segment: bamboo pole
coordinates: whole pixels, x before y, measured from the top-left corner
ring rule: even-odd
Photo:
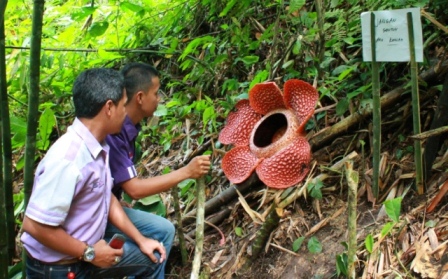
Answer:
[[[195,242],[196,240],[195,253],[194,258],[192,266],[192,270],[190,279],[198,279],[200,270],[203,250],[204,234],[204,215],[205,195],[205,182],[203,177],[197,179],[197,208],[196,231],[196,237]]]
[[[24,182],[24,204],[26,209],[31,193],[33,184],[36,143],[37,126],[40,83],[40,65],[41,51],[42,29],[45,0],[34,0],[33,8],[32,27],[30,62],[30,80],[28,90],[28,106],[29,108],[27,118],[27,134],[25,148]],[[26,261],[25,249],[22,254],[23,263]],[[23,276],[25,279],[25,270],[23,270]]]
[[[9,232],[8,228],[9,226],[7,221],[8,219],[7,201],[9,197],[8,196],[7,186],[4,182],[3,172],[0,172],[0,278],[7,278],[8,272],[8,265],[10,264],[12,255],[9,250],[8,246],[9,246],[8,238]],[[4,15],[7,3],[7,1],[2,1],[0,4],[0,76],[0,93],[3,100],[3,96],[7,96],[6,76],[5,51],[5,43],[4,20]],[[0,158],[3,157],[3,136],[5,122],[3,116],[5,116],[1,112],[0,117],[1,128],[0,131],[0,137],[2,141],[0,141]],[[7,169],[3,165],[3,160],[0,160],[0,169]],[[11,195],[11,201],[12,199],[12,193]]]
[[[12,169],[13,171],[12,156],[11,131],[10,126],[9,108],[7,91],[6,72],[5,47],[4,13],[7,5],[7,0],[2,1],[0,9],[0,42],[1,46],[0,57],[0,70],[1,76],[0,78],[1,106],[2,137],[1,135],[3,155],[2,153],[3,163],[3,175],[2,180],[3,184],[6,220],[6,228],[9,262],[11,265],[15,250],[15,226],[14,211],[13,196]]]
[[[372,192],[376,200],[378,198],[379,190],[379,169],[381,146],[381,111],[380,92],[380,88],[379,73],[378,64],[376,60],[376,43],[375,20],[375,14],[371,12],[371,40],[372,62],[372,90],[373,108],[372,112],[373,116],[373,178]]]
[[[411,73],[412,95],[413,124],[414,135],[417,135],[421,133],[420,122],[420,104],[419,100],[418,77],[418,73],[415,50],[415,45],[413,23],[412,13],[408,11],[407,15],[407,19],[409,40],[411,67]],[[422,146],[421,141],[415,139],[414,144],[414,160],[416,173],[416,177],[415,184],[416,182],[417,193],[420,195],[424,194],[423,168],[422,151]]]

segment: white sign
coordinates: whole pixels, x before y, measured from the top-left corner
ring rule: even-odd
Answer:
[[[372,61],[371,40],[371,13],[375,13],[375,29],[376,51],[376,61],[381,62],[381,61],[398,62],[410,61],[410,53],[408,29],[407,18],[407,13],[411,11],[413,24],[415,45],[415,54],[417,62],[423,62],[423,40],[420,13],[420,8],[411,8],[405,9],[382,11],[366,12],[361,14],[363,57],[364,61]]]

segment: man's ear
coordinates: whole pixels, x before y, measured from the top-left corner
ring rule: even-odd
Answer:
[[[105,112],[108,117],[110,117],[112,113],[112,110],[111,112],[113,105],[114,107],[114,102],[113,104],[112,100],[109,100],[105,103],[104,108]]]
[[[136,99],[138,104],[141,105],[143,102],[143,93],[144,95],[143,91],[138,91],[135,96]]]

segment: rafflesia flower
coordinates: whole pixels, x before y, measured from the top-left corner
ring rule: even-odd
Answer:
[[[305,136],[305,125],[314,113],[314,108],[318,99],[318,94],[315,88],[308,83],[297,79],[290,79],[284,85],[284,94],[273,81],[256,84],[249,92],[249,99],[241,100],[236,104],[236,111],[229,114],[225,126],[219,136],[219,141],[224,144],[233,144],[235,147],[225,154],[222,160],[222,168],[229,181],[236,184],[244,181],[255,171],[262,182],[269,187],[282,189],[289,187],[303,180],[309,170],[309,165],[311,158],[311,148]]]

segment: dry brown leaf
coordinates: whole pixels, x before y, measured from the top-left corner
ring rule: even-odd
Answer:
[[[424,278],[437,278],[439,273],[439,267],[435,265],[434,261],[431,256],[432,248],[431,250],[430,244],[426,241],[426,237],[415,243],[416,249],[415,247],[417,253],[411,265],[411,270],[419,274]]]

